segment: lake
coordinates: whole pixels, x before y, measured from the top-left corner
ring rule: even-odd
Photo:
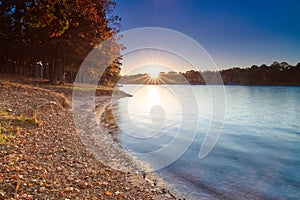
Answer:
[[[192,195],[197,199],[300,199],[300,87],[226,86],[210,86],[210,89],[202,85],[123,85],[122,90],[134,96],[113,101],[112,109],[119,128],[118,140],[123,147],[133,156],[150,164],[165,181],[171,184],[178,190]],[[203,159],[198,156],[206,134],[215,135],[214,128],[221,130],[221,136],[213,138],[217,143]],[[225,99],[211,93],[225,92]],[[223,108],[221,104],[225,107],[224,113],[215,111]]]

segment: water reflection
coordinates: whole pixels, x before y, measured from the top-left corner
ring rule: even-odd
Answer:
[[[131,85],[123,88],[128,93],[132,94],[133,97],[118,100],[118,107],[113,106],[113,112],[119,127],[120,141],[121,145],[126,149],[134,156],[150,164],[153,170],[158,170],[170,164],[179,158],[188,148],[192,143],[198,131],[198,105],[191,86],[184,86],[184,91],[173,85]]]
[[[117,118],[121,131],[135,138],[150,138],[155,136],[161,132],[170,122],[173,117],[177,118],[180,122],[181,105],[176,95],[165,86],[157,85],[144,86],[136,85],[136,87],[132,88],[131,93],[134,97],[123,99],[119,102],[122,104],[123,110],[115,110],[115,114],[117,117],[121,113],[126,116],[125,122],[121,119]],[[130,119],[132,126],[128,127],[127,124],[123,124]]]
[[[123,147],[140,154],[137,157],[159,167],[159,163],[167,164],[166,160],[175,155],[180,155],[179,159],[159,171],[168,182],[174,183],[179,190],[188,192],[199,198],[216,199],[232,198],[237,199],[297,199],[300,195],[299,189],[300,181],[300,173],[298,169],[300,165],[300,125],[300,111],[298,105],[300,101],[300,87],[251,87],[229,86],[225,87],[227,96],[226,119],[222,135],[212,152],[204,159],[199,159],[198,153],[205,134],[209,129],[209,123],[212,117],[213,109],[211,98],[205,86],[193,86],[196,92],[191,92],[190,86],[153,86],[127,86],[123,88],[126,92],[133,94],[132,98],[120,99],[113,112],[118,124],[122,129],[119,133],[120,142]],[[193,143],[182,156],[179,152],[184,152],[182,146],[192,139],[194,130],[198,131]],[[153,133],[158,130],[150,126],[155,122],[160,123],[161,129],[159,134]],[[143,157],[146,153],[158,152],[159,148],[165,150],[147,157]],[[196,106],[193,101],[194,93],[197,97]],[[196,128],[197,122],[201,125]]]

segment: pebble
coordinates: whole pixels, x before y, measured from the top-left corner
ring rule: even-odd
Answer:
[[[80,182],[80,186],[82,189],[86,189],[88,187],[88,183],[84,181],[82,181]]]
[[[72,187],[68,187],[64,190],[67,192],[70,192],[74,190],[74,188]]]
[[[57,167],[58,168],[56,168],[58,172],[59,170],[59,172],[63,170],[61,167]]]
[[[41,109],[37,114],[42,123],[41,127],[36,128],[20,127],[19,131],[21,134],[16,135],[12,145],[3,147],[0,152],[3,157],[4,163],[0,163],[0,170],[2,170],[5,182],[0,187],[0,199],[3,197],[9,199],[17,198],[22,199],[57,199],[58,196],[62,199],[128,199],[157,199],[155,194],[151,193],[152,186],[144,181],[141,185],[133,186],[127,179],[126,175],[103,165],[100,161],[94,158],[92,153],[88,152],[78,136],[73,120],[72,114],[67,110],[57,110],[61,109],[53,105],[52,109]],[[42,92],[15,88],[10,91],[4,89],[0,94],[0,101],[2,108],[8,108],[9,115],[20,114],[29,106],[35,106],[34,101],[46,95]],[[2,189],[5,188],[16,188],[15,184],[16,180],[21,180],[21,186],[16,194],[14,190]],[[22,99],[22,104],[18,107],[16,103],[15,94],[20,94],[18,99]],[[60,102],[61,100],[49,93],[49,97],[47,101],[54,100],[50,98],[56,98]],[[111,149],[101,146],[101,150],[110,153]],[[107,141],[104,137],[104,141],[110,144],[110,135],[107,135]],[[64,119],[54,113],[63,113]],[[29,96],[23,95],[24,91],[25,92],[33,95]],[[26,145],[22,144],[21,141],[26,141]],[[1,100],[7,99],[6,103]],[[28,133],[38,133],[36,134],[26,134]],[[167,198],[163,195],[159,197]],[[111,128],[115,126],[110,124]]]
[[[172,198],[172,196],[168,193],[167,193],[164,195],[168,198]]]
[[[120,199],[124,198],[124,193],[122,192],[117,191],[116,190],[115,195]]]
[[[40,193],[44,193],[46,191],[46,187],[40,187],[39,190]]]

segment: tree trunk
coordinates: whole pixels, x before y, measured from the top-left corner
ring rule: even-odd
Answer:
[[[64,69],[63,60],[62,59],[58,59],[57,62],[57,67],[58,75],[58,79],[59,83],[62,83],[63,81],[64,73]]]
[[[59,74],[58,70],[57,59],[53,57],[51,59],[51,63],[49,67],[50,68],[49,72],[50,78],[50,82],[53,84],[57,84],[58,80],[58,72]]]

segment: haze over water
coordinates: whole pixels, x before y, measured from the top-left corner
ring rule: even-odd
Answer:
[[[300,99],[300,87],[279,87],[231,86],[225,86],[226,98],[226,114],[222,134],[213,150],[203,160],[198,157],[199,152],[204,136],[209,128],[213,106],[206,86],[174,85],[170,86],[148,85],[124,85],[122,90],[133,95],[133,97],[120,99],[113,104],[114,113],[120,128],[119,141],[127,151],[141,153],[139,159],[145,160],[142,155],[164,147],[169,144],[179,131],[183,131],[186,136],[178,139],[183,141],[190,139],[191,133],[195,131],[195,124],[199,123],[196,136],[188,150],[178,159],[170,165],[158,171],[166,181],[172,184],[179,190],[193,195],[197,198],[222,199],[295,199],[300,198],[300,109],[299,105]],[[199,109],[191,107],[183,112],[181,104],[191,101],[195,96]],[[166,155],[160,155],[160,159],[172,157],[173,151],[169,151]],[[184,94],[185,98],[176,98],[175,92]],[[183,118],[188,119],[188,124],[181,124]],[[217,88],[222,86],[212,86]]]

